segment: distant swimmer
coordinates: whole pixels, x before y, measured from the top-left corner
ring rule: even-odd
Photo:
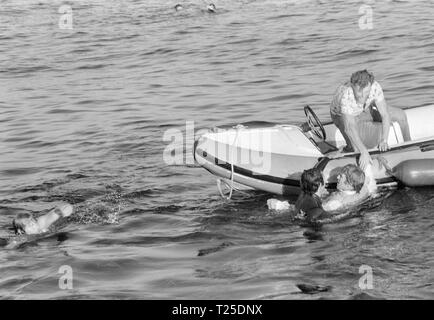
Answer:
[[[212,3],[210,3],[207,7],[207,11],[213,13],[217,12],[216,11],[216,6]]]
[[[179,11],[183,9],[183,6],[180,4],[176,4],[174,8],[175,8],[176,11]]]
[[[48,231],[51,225],[61,218],[70,216],[73,212],[73,206],[69,204],[64,205],[60,206],[53,209],[49,212],[37,218],[32,215],[28,213],[21,213],[17,215],[12,224],[15,234],[21,235],[22,234],[26,234],[31,235],[44,233]]]

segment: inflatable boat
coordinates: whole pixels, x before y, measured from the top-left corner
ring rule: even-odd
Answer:
[[[264,123],[245,123],[232,127],[214,128],[196,138],[193,150],[195,161],[231,188],[251,188],[281,195],[298,194],[300,176],[304,170],[314,167],[320,167],[323,172],[327,188],[332,190],[336,188],[337,178],[340,168],[350,163],[356,164],[360,154],[356,152],[343,153],[345,141],[340,131],[332,122],[322,123],[310,107],[306,105],[305,112],[308,121],[299,125]],[[389,133],[388,142],[390,149],[381,153],[376,147],[368,150],[373,160],[373,170],[378,188],[394,188],[401,184],[412,186],[434,185],[434,104],[405,109],[409,125],[412,140],[404,142],[399,123],[392,123]]]

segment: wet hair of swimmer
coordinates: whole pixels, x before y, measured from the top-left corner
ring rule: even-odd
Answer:
[[[340,173],[341,175],[345,175],[346,182],[353,187],[353,188],[356,192],[360,192],[364,184],[365,180],[365,174],[363,170],[359,167],[357,165],[351,164],[347,164],[349,165],[344,166],[341,171]]]
[[[324,184],[324,181],[322,173],[319,169],[315,168],[313,168],[304,171],[301,176],[300,183],[301,190],[305,193],[311,195],[315,194],[318,190],[321,184]]]
[[[210,3],[207,7],[208,12],[210,12],[215,13],[216,11],[216,6],[212,3]]]
[[[31,219],[33,219],[33,217],[31,214],[27,213],[19,213],[13,221],[12,224],[15,234],[20,234],[25,233],[25,226],[27,221]]]
[[[183,9],[182,5],[178,3],[178,5],[177,3],[174,7],[176,11],[181,10]]]

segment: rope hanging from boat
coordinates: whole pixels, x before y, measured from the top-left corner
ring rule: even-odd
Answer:
[[[236,134],[234,140],[232,144],[232,151],[230,154],[231,173],[230,180],[230,186],[225,180],[227,179],[222,179],[218,178],[217,181],[217,186],[221,197],[227,200],[230,200],[232,196],[234,188],[234,172],[233,153],[237,151],[236,145],[237,139],[238,141],[239,131],[244,128],[246,127],[238,123],[238,125],[232,128],[237,129]],[[229,195],[224,195],[223,190],[222,192],[221,183],[223,182],[228,189],[229,187]]]

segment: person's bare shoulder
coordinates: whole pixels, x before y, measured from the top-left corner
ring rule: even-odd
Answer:
[[[334,211],[339,209],[342,205],[342,201],[341,197],[340,192],[335,192],[333,193],[325,199],[323,200],[322,205],[325,211]]]
[[[335,211],[339,210],[343,208],[347,208],[351,206],[355,206],[366,198],[363,194],[359,193],[351,194],[346,194],[342,192],[335,192],[329,197],[323,201],[323,206],[324,210],[329,211]]]

